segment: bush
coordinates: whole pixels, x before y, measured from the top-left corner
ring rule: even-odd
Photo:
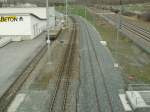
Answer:
[[[136,18],[141,19],[145,21],[149,21],[150,23],[150,12],[148,11],[149,12],[145,12],[136,16],[138,17]]]
[[[132,12],[123,12],[123,15],[128,16],[135,16],[136,14]]]
[[[111,8],[111,11],[115,13],[119,13],[119,10],[114,8]]]

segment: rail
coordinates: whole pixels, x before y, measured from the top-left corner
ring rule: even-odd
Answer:
[[[75,45],[76,37],[76,26],[75,21],[72,17],[73,23],[74,21],[73,29],[71,35],[71,37],[68,44],[66,49],[65,52],[61,65],[59,66],[56,74],[57,75],[57,79],[55,87],[53,94],[50,99],[50,103],[49,110],[51,112],[56,112],[54,111],[61,112],[65,112],[67,110],[66,103],[67,105],[68,91],[69,87],[71,82],[70,81],[71,75],[72,77],[71,73],[73,60],[74,56],[74,52],[76,44]],[[59,102],[59,105],[57,105],[57,102]],[[58,108],[59,106],[59,110]]]

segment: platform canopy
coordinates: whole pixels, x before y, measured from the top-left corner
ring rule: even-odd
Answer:
[[[91,5],[98,4],[96,5],[107,4],[114,5],[122,3],[123,4],[139,3],[150,2],[150,0],[68,0],[68,2],[72,3],[83,4],[87,5]],[[44,5],[46,0],[0,0],[1,1],[7,1],[7,3],[35,3],[40,6],[40,5]],[[67,0],[50,0],[48,1],[52,4],[56,3],[54,4],[62,4]]]

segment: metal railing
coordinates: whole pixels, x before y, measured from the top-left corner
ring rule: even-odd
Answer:
[[[150,91],[150,84],[130,84],[129,83],[128,88],[127,90],[132,91]]]

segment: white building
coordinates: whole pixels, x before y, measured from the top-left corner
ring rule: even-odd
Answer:
[[[32,39],[36,37],[43,32],[46,28],[46,8],[0,8],[0,36],[11,36],[13,41],[25,40]],[[55,24],[55,11],[54,7],[50,7],[52,8],[49,8],[50,23],[50,27],[53,27]]]

